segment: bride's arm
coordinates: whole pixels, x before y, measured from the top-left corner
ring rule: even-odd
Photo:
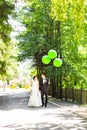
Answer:
[[[29,85],[30,83],[30,88],[32,85],[32,81],[31,79]]]
[[[38,82],[38,89],[41,93],[39,86],[40,86],[39,81]]]
[[[29,86],[30,84],[30,89],[32,92],[32,80],[30,80]]]

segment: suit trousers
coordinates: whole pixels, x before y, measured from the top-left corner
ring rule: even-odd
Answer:
[[[48,95],[47,92],[41,92],[42,104],[43,105],[47,106],[48,99]]]

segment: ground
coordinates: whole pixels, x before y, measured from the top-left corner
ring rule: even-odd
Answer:
[[[29,98],[29,93],[27,90],[23,89],[16,89],[12,90],[8,90],[10,91],[5,90],[5,92],[0,92],[0,130],[87,130],[87,116],[86,111],[87,113],[87,107],[82,105],[76,104],[75,103],[62,101],[49,98],[49,100],[47,108],[43,107],[36,108],[34,107],[29,107],[27,106]]]

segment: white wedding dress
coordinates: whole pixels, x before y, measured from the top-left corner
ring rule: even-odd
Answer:
[[[39,83],[33,80],[32,85],[32,90],[30,94],[29,103],[28,101],[28,106],[31,106],[38,107],[42,105],[41,98],[41,94],[39,90],[38,84]]]

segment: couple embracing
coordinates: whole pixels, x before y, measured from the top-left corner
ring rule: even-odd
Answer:
[[[31,91],[29,100],[28,105],[29,106],[38,107],[42,106],[43,108],[43,106],[47,107],[48,97],[48,80],[45,75],[46,74],[41,74],[41,78],[39,83],[37,76],[34,76],[31,82],[32,91]]]

